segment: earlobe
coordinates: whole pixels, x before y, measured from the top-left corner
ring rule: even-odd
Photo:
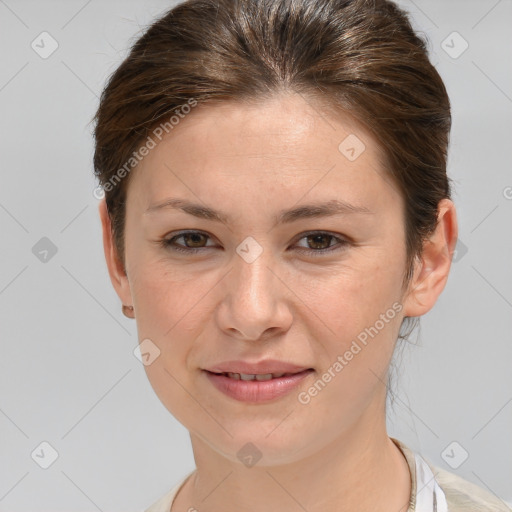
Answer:
[[[417,266],[404,302],[404,316],[417,317],[427,313],[434,305],[444,288],[447,282],[458,234],[458,230],[455,206],[451,200],[443,198],[438,207],[438,218],[436,230],[424,244],[420,262]]]
[[[103,238],[103,244],[105,257],[108,270],[112,284],[123,304],[132,304],[132,298],[128,278],[123,265],[118,255],[116,247],[114,242],[110,217],[107,208],[105,199],[101,199],[98,209],[102,226]]]

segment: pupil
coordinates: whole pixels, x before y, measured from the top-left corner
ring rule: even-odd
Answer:
[[[196,243],[200,243],[202,235],[203,234],[194,233],[190,233],[185,235],[185,240],[186,238],[187,245],[189,245],[189,241],[192,237],[192,244]],[[198,239],[199,237],[199,241]]]
[[[323,239],[324,239],[324,242],[328,237],[328,235],[311,235],[308,237],[309,241],[313,240],[313,246],[320,244],[322,246],[322,245],[325,246],[325,244],[323,244],[320,242],[317,241]],[[326,247],[319,247],[321,248],[325,248]],[[315,248],[320,248],[318,247],[317,247]]]

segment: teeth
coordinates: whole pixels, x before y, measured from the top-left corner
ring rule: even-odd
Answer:
[[[273,375],[271,374],[259,374],[261,375],[256,375],[256,380],[261,381],[271,380],[273,377]]]
[[[271,380],[273,378],[277,378],[281,377],[285,375],[292,375],[285,373],[253,374],[249,374],[235,373],[227,372],[227,376],[235,380],[239,380],[250,381],[254,380],[263,381]]]

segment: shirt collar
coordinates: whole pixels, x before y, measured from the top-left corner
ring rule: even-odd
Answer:
[[[415,453],[399,440],[392,438],[391,439],[403,454],[408,464],[411,477],[411,495],[407,512],[448,512],[446,498],[444,492],[439,485],[436,479],[432,468],[419,454]]]

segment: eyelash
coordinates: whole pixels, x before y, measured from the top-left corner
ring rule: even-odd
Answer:
[[[350,242],[331,233],[322,231],[311,231],[303,234],[298,240],[299,241],[310,236],[317,236],[321,235],[329,237],[338,241],[339,243],[337,247],[335,246],[324,249],[310,249],[302,248],[297,250],[297,252],[314,256],[320,256],[344,249]],[[213,247],[190,248],[178,245],[173,245],[176,239],[188,234],[198,234],[203,235],[211,239],[207,234],[200,231],[184,231],[170,238],[161,239],[161,245],[165,248],[177,252],[189,254],[194,254]]]

